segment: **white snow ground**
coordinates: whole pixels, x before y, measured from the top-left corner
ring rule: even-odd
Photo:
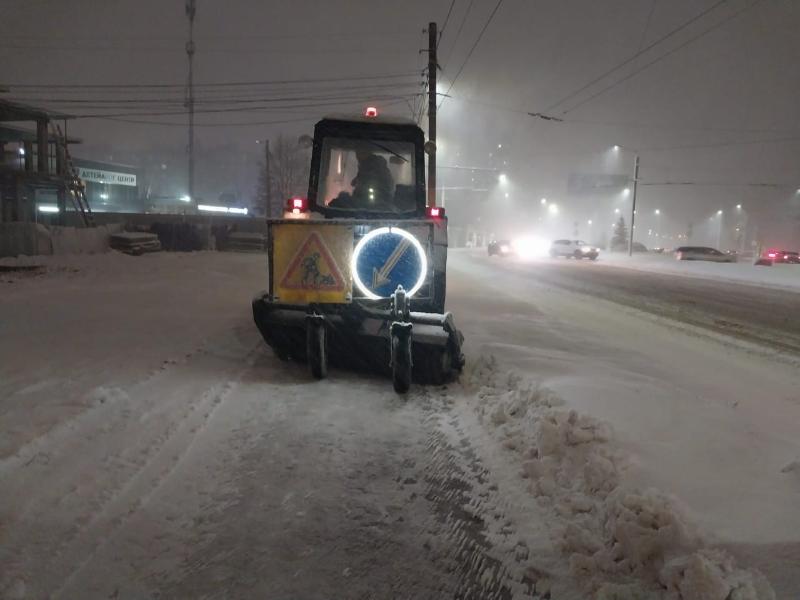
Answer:
[[[771,267],[755,266],[751,260],[734,263],[717,263],[702,261],[677,261],[672,254],[635,254],[631,256],[621,253],[602,252],[597,263],[651,272],[659,272],[714,280],[729,281],[783,289],[800,289],[800,265],[784,264],[776,264]]]
[[[285,597],[448,597],[501,598],[500,583],[518,599],[550,590],[552,599],[604,598],[737,599],[774,597],[755,567],[766,575],[779,598],[793,598],[800,589],[800,471],[793,466],[800,457],[800,378],[796,368],[610,304],[595,303],[494,268],[490,263],[456,251],[450,260],[449,305],[467,336],[468,367],[459,386],[413,390],[406,403],[396,398],[385,380],[334,371],[329,382],[312,382],[301,366],[280,363],[265,349],[251,321],[249,299],[263,283],[264,256],[208,253],[151,255],[135,258],[115,254],[47,259],[47,273],[0,274],[0,478],[7,493],[0,495],[0,598]],[[494,299],[481,297],[486,281],[492,281]]]

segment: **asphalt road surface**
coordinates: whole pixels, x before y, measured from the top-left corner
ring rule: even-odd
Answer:
[[[800,355],[800,293],[752,285],[641,271],[608,265],[598,262],[563,259],[545,259],[529,262],[522,262],[512,259],[491,258],[476,254],[471,255],[471,260],[489,265],[512,276],[535,279],[539,283],[594,298],[610,301],[705,329],[795,355]]]

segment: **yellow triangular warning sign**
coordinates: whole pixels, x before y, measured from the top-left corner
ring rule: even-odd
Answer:
[[[317,232],[312,231],[296,252],[280,282],[280,286],[287,289],[304,290],[335,291],[342,291],[345,287],[344,277],[324,241]]]

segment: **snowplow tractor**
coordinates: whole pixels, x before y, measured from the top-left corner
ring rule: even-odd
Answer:
[[[306,361],[314,378],[327,377],[329,363],[338,367],[381,372],[391,376],[396,392],[405,393],[413,382],[440,384],[452,379],[463,367],[463,336],[445,308],[447,244],[447,221],[442,207],[426,207],[423,131],[414,123],[367,117],[354,119],[326,118],[315,125],[308,196],[289,199],[282,219],[268,220],[268,288],[252,301],[254,320],[265,340],[281,360]]]

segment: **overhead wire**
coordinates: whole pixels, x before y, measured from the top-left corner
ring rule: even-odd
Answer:
[[[439,37],[437,41],[437,49],[444,33],[449,22],[450,17],[454,7],[456,0],[451,0],[451,1],[445,20],[439,33]]]
[[[453,51],[459,39],[472,8],[474,0],[470,0],[470,1],[460,23],[460,24],[449,50],[448,57],[441,63],[444,65],[448,64]]]
[[[394,79],[407,78],[419,74],[410,70],[409,72],[378,75],[370,75],[308,78],[277,80],[218,82],[195,83],[195,88],[237,87],[263,85],[281,85],[315,83],[326,83],[350,81],[360,81],[386,79]],[[54,83],[42,84],[3,83],[4,87],[12,89],[16,88],[25,89],[143,89],[147,88],[158,89],[166,89],[170,88],[182,90],[186,84],[160,83],[98,84],[58,84]]]
[[[504,0],[498,0],[494,8],[488,17],[475,41],[470,49],[456,74],[450,82],[448,89],[437,108],[440,108],[454,86],[481,40],[484,34],[493,20]]]
[[[677,52],[753,8],[765,0],[754,0],[753,2],[743,7],[722,20],[711,26],[672,49],[639,67],[621,79],[605,87],[566,110],[562,111],[562,114],[567,114],[613,89],[654,65]]]
[[[543,113],[548,113],[565,102],[573,98],[611,74],[626,66],[650,50],[704,17],[729,0],[718,0],[718,1],[667,33],[649,44],[645,48],[641,49],[623,61],[615,65],[560,99],[546,108],[538,112]]]

